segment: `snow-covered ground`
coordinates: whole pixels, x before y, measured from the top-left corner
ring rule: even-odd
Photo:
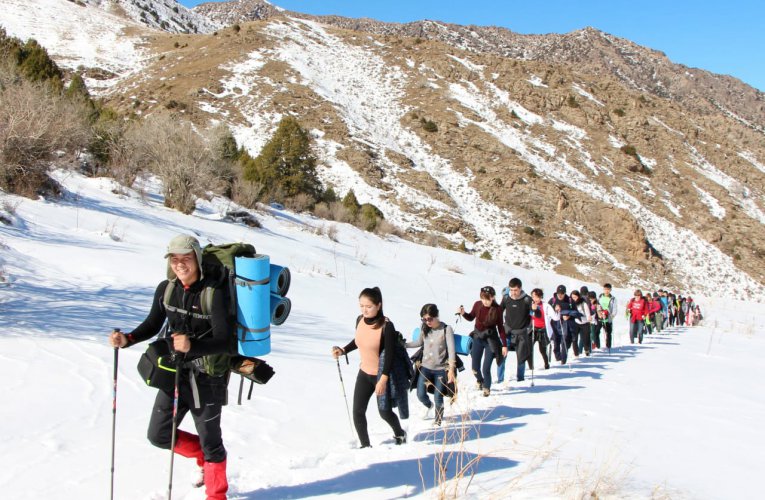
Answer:
[[[589,498],[591,490],[600,498],[758,498],[761,488],[757,477],[765,464],[765,394],[762,390],[764,336],[758,331],[765,314],[764,305],[696,297],[706,314],[704,325],[652,336],[641,346],[628,345],[623,306],[631,290],[616,290],[621,305],[614,350],[534,373],[534,384],[514,381],[515,361],[508,363],[509,380],[486,398],[477,396],[469,369],[460,375],[460,394],[441,431],[417,418],[420,406],[412,393],[408,445],[393,446],[391,433],[370,404],[369,417],[373,449],[358,450],[349,424],[337,367],[329,348],[351,339],[359,291],[366,286],[381,286],[386,313],[406,337],[418,323],[421,304],[435,301],[458,333],[467,333],[471,325],[455,321],[453,311],[476,300],[481,285],[492,284],[500,290],[513,275],[522,278],[526,290],[539,286],[549,294],[560,283],[576,288],[583,284],[548,272],[524,269],[391,238],[384,239],[338,224],[336,242],[321,233],[330,223],[284,211],[268,210],[258,215],[264,228],[255,229],[219,220],[228,205],[224,200],[201,201],[191,217],[164,208],[155,183],[147,182],[139,193],[121,188],[108,179],[86,179],[74,173],[57,173],[67,190],[64,201],[32,201],[3,195],[0,213],[14,225],[0,225],[0,417],[0,490],[4,499],[108,498],[110,480],[113,352],[105,338],[114,326],[129,332],[147,313],[154,288],[165,274],[165,243],[180,230],[197,234],[203,242],[247,241],[292,271],[292,314],[286,324],[272,329],[272,353],[265,358],[277,371],[268,385],[255,387],[252,400],[235,405],[238,382],[233,380],[223,422],[232,497],[250,499],[317,498],[470,498]],[[116,435],[116,496],[119,500],[164,498],[168,480],[169,452],[154,448],[144,439],[154,392],[140,381],[135,366],[143,346],[120,351]],[[202,499],[204,494],[188,485],[193,467],[188,459],[175,461],[174,499]],[[340,364],[347,394],[351,395],[359,357],[353,353],[350,366]],[[190,419],[181,427],[193,431]]]

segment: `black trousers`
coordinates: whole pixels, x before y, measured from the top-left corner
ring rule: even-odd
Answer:
[[[360,370],[359,369],[354,390],[353,403],[353,421],[362,447],[370,446],[367,424],[366,413],[369,401],[373,397],[377,379],[376,375],[370,375]],[[392,410],[380,410],[377,408],[382,419],[388,423],[393,431],[395,436],[403,436],[404,432],[397,416]]]
[[[227,377],[209,377],[203,374],[196,375],[200,404],[200,408],[194,408],[193,397],[187,369],[179,382],[179,397],[177,413],[177,423],[180,424],[186,414],[191,413],[204,455],[205,461],[218,463],[226,460],[226,450],[222,442],[221,423],[222,406],[226,403],[227,387]],[[158,390],[148,428],[147,437],[153,445],[163,449],[169,449],[171,445],[174,395]]]
[[[547,353],[547,347],[550,342],[550,340],[547,334],[546,328],[536,328],[536,326],[533,330],[533,334],[532,343],[537,342],[539,343],[538,347],[539,351],[542,356],[545,366],[545,368],[549,367],[549,361]],[[533,365],[530,367],[533,368]],[[533,355],[532,358],[533,361]]]
[[[612,339],[613,323],[600,321],[596,325],[596,337],[599,341],[601,329],[604,329],[606,333],[606,346],[609,350],[612,345]]]

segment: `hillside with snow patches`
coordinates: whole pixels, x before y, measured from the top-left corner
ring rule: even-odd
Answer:
[[[354,139],[396,152],[412,160],[415,169],[427,172],[458,206],[450,208],[390,176],[385,191],[370,185],[336,154],[344,146],[324,139],[321,130],[313,131],[322,163],[322,179],[343,193],[352,188],[359,198],[378,205],[392,222],[407,229],[423,230],[428,227],[424,220],[404,211],[397,200],[439,211],[451,211],[455,216],[473,223],[481,242],[479,249],[488,249],[493,255],[510,262],[520,262],[532,268],[553,268],[559,261],[552,257],[546,259],[535,249],[517,243],[518,227],[507,227],[508,211],[488,202],[471,184],[472,172],[459,172],[409,128],[402,126],[401,118],[411,109],[397,99],[405,92],[407,74],[367,48],[350,45],[312,21],[294,21],[286,23],[272,23],[264,31],[277,40],[275,49],[263,49],[250,53],[245,61],[228,67],[232,74],[222,82],[230,94],[213,94],[201,99],[203,109],[218,117],[215,103],[229,96],[240,105],[246,123],[234,128],[238,139],[252,151],[258,151],[269,137],[279,117],[265,110],[269,96],[251,84],[261,79],[267,89],[271,82],[257,74],[266,62],[276,60],[286,62],[297,73],[298,83],[308,87],[336,107]],[[593,189],[591,176],[616,176],[608,162],[594,160],[583,143],[589,138],[585,130],[562,121],[536,114],[516,102],[470,61],[454,57],[454,61],[472,71],[475,79],[449,84],[447,98],[460,107],[453,111],[461,125],[478,127],[498,142],[512,149],[540,175],[579,191],[607,205],[624,209],[635,215],[653,245],[672,263],[677,278],[692,290],[704,290],[732,286],[758,297],[763,293],[763,284],[737,269],[731,258],[680,224],[659,215],[644,205],[630,191],[617,186],[610,190]],[[569,162],[566,155],[556,155],[556,146],[498,118],[496,108],[515,113],[526,126],[543,125],[559,132],[589,172]],[[688,166],[732,193],[742,185],[713,166],[691,146],[687,145],[695,161]],[[747,214],[760,224],[764,221],[757,199],[746,194],[739,199]],[[617,267],[625,266],[594,242],[579,248]],[[707,193],[703,198],[715,217],[721,212],[716,199]],[[417,71],[439,78],[435,71],[423,64]],[[386,170],[394,173],[399,167],[389,160]],[[581,267],[582,274],[589,274],[586,266]],[[647,164],[656,161],[642,158]]]
[[[172,97],[192,106],[189,118],[202,125],[225,122],[251,154],[257,154],[285,114],[296,114],[311,131],[323,183],[342,195],[352,188],[358,199],[379,206],[387,220],[419,240],[431,234],[455,246],[465,243],[472,253],[488,252],[497,260],[601,282],[607,280],[632,286],[670,285],[696,293],[710,294],[721,289],[736,289],[742,298],[764,300],[765,185],[764,150],[741,126],[716,117],[696,115],[618,88],[613,81],[527,63],[469,53],[430,44],[338,30],[307,19],[284,17],[246,26],[240,34],[227,30],[215,36],[178,38],[193,48],[158,49],[162,36],[127,20],[125,1],[119,18],[101,1],[85,7],[63,0],[1,0],[0,24],[13,36],[37,38],[66,68],[100,67],[114,73],[108,80],[85,79],[90,87],[113,103],[131,103],[138,114],[151,114]],[[424,133],[412,114],[439,120],[439,133]],[[154,10],[173,9],[173,2],[152,2]],[[612,113],[623,108],[638,115],[621,119]],[[621,149],[637,144],[639,153],[629,158]],[[576,107],[558,106],[573,95]],[[48,21],[42,13],[56,11],[56,22]],[[636,164],[652,176],[631,173]],[[227,54],[223,60],[207,56],[213,52]],[[289,103],[293,95],[301,102],[298,108]],[[580,207],[592,207],[587,215]]]
[[[351,396],[359,357],[340,364],[344,390],[329,349],[352,337],[359,290],[376,285],[382,288],[385,313],[406,337],[419,322],[419,308],[428,301],[440,305],[442,319],[465,335],[473,326],[452,316],[458,306],[477,300],[479,287],[490,284],[500,290],[512,275],[522,278],[526,291],[540,285],[548,294],[560,283],[577,288],[582,282],[541,270],[529,270],[390,237],[382,238],[340,223],[330,232],[326,220],[265,207],[255,212],[263,227],[251,228],[225,220],[224,214],[234,207],[225,199],[198,200],[195,213],[187,216],[162,206],[161,186],[154,179],[142,179],[134,191],[105,178],[87,178],[63,169],[53,172],[66,191],[60,202],[4,196],[0,215],[9,223],[0,225],[0,328],[0,386],[3,453],[0,457],[0,480],[5,498],[107,498],[110,485],[113,353],[106,336],[116,326],[128,331],[144,319],[156,285],[165,276],[165,243],[178,232],[194,233],[203,242],[246,241],[292,271],[292,314],[284,325],[272,329],[272,353],[264,357],[277,372],[269,384],[255,387],[252,399],[237,406],[238,380],[232,379],[222,424],[227,452],[231,499],[331,498],[529,498],[678,498],[712,499],[757,497],[765,432],[759,423],[765,415],[765,400],[760,389],[763,371],[757,357],[765,346],[757,327],[765,318],[763,305],[696,296],[706,316],[701,327],[672,329],[646,338],[643,345],[629,345],[623,307],[632,290],[618,289],[614,348],[543,370],[538,352],[534,374],[517,383],[512,352],[508,366],[508,382],[494,386],[490,398],[480,397],[469,369],[459,375],[460,393],[455,404],[447,406],[443,429],[419,418],[421,408],[413,394],[409,397],[412,417],[403,423],[409,438],[405,446],[394,446],[390,431],[372,408],[368,412],[373,448],[359,451],[346,414],[343,390]],[[115,499],[165,499],[169,468],[169,453],[152,447],[144,436],[155,391],[142,384],[135,369],[143,345],[119,351],[115,460]],[[188,484],[194,472],[190,461],[178,458],[174,468],[173,498],[196,500],[205,495]],[[189,419],[180,428],[194,431]]]

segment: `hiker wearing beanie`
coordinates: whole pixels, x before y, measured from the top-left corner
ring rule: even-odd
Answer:
[[[546,317],[552,331],[553,351],[556,360],[562,364],[566,364],[567,358],[568,347],[570,344],[571,334],[569,330],[572,326],[570,324],[570,316],[563,312],[573,309],[569,296],[566,293],[566,287],[563,285],[559,285],[555,293],[547,303],[550,307],[549,312]]]
[[[422,418],[428,418],[434,405],[429,399],[427,385],[433,386],[435,405],[435,416],[434,425],[439,426],[442,422],[444,411],[444,396],[454,394],[446,388],[455,382],[456,356],[454,333],[452,327],[440,321],[438,307],[434,304],[425,304],[421,309],[420,313],[421,321],[421,334],[417,340],[406,344],[407,348],[422,347],[422,354],[418,369],[419,373],[417,379],[417,397],[426,408]]]
[[[394,325],[384,316],[382,294],[378,287],[363,289],[359,296],[359,304],[361,315],[357,318],[355,336],[344,348],[334,346],[331,353],[335,358],[358,349],[360,357],[360,367],[354,388],[353,403],[353,420],[360,442],[361,449],[371,447],[367,426],[366,411],[372,395],[377,395],[378,411],[381,417],[393,429],[396,445],[406,443],[406,432],[402,429],[399,419],[392,409],[394,402],[399,405],[399,411],[405,420],[408,416],[408,387],[394,395],[389,392],[399,385],[393,383],[394,373],[395,345],[398,340]]]
[[[532,300],[522,289],[522,281],[517,278],[512,278],[508,283],[509,294],[503,297],[501,305],[505,312],[505,321],[504,326],[506,333],[510,333],[510,344],[514,345],[517,361],[517,369],[516,380],[520,382],[525,379],[525,364],[528,363],[529,368],[533,369],[531,312]]]
[[[477,382],[478,389],[482,390],[483,396],[489,396],[491,385],[491,362],[496,358],[498,365],[507,354],[507,341],[502,318],[502,308],[495,300],[496,293],[493,287],[485,286],[480,289],[480,300],[475,302],[470,312],[466,312],[463,306],[459,306],[458,313],[469,322],[475,320],[475,329],[469,334],[473,341],[471,350],[472,370]]]
[[[203,372],[195,361],[207,355],[236,353],[236,338],[231,335],[232,327],[229,313],[230,297],[224,276],[216,276],[214,269],[203,269],[201,248],[197,239],[188,235],[179,235],[170,240],[165,257],[167,261],[168,279],[161,282],[155,291],[150,312],[144,321],[129,334],[116,331],[111,334],[110,341],[113,347],[125,348],[152,338],[160,332],[167,320],[166,341],[177,362],[178,377],[177,424],[190,412],[198,435],[177,430],[174,452],[185,457],[194,458],[200,469],[200,478],[193,484],[198,487],[205,486],[208,500],[224,500],[228,489],[226,473],[227,453],[222,441],[221,424],[222,407],[227,401],[228,375],[211,376]],[[170,449],[172,443],[174,394],[161,388],[156,396],[149,423],[148,440],[159,448]],[[202,311],[201,294],[206,287],[214,287],[210,315],[203,315],[193,311]],[[166,297],[167,286],[173,286],[170,296]]]

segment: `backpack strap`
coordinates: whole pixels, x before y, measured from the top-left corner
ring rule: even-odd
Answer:
[[[212,301],[212,292],[213,290],[208,287],[203,288],[201,298],[202,314],[193,312],[177,307],[170,305],[169,302],[174,292],[176,281],[175,279],[169,280],[164,293],[163,304],[166,310],[172,312],[189,316],[196,319],[209,320],[212,318],[210,313]]]

